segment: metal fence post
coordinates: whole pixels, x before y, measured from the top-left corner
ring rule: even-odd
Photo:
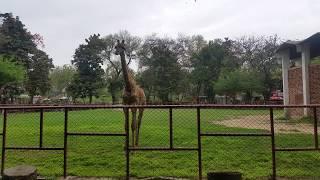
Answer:
[[[43,146],[43,110],[41,107],[40,112],[40,130],[39,133],[40,131],[39,147],[42,148]]]
[[[173,116],[172,113],[172,109],[170,106],[169,111],[169,137],[170,145],[170,149],[173,149],[173,118],[172,120]]]
[[[272,179],[276,180],[276,161],[275,154],[276,156],[275,151],[275,139],[274,124],[274,120],[273,109],[271,106],[270,111],[270,120],[271,136],[271,144],[272,148],[271,146],[272,152]]]
[[[64,108],[64,159],[63,174],[65,179],[67,175],[67,144],[68,136],[67,138],[68,134],[68,108]]]
[[[1,165],[1,174],[3,178],[4,166],[5,162],[5,158],[6,142],[6,134],[7,118],[7,109],[4,109],[3,116],[3,129],[2,144],[2,150]]]
[[[197,128],[198,144],[198,164],[199,176],[199,180],[203,179],[202,178],[202,156],[201,151],[202,153],[201,144],[201,128],[200,124],[201,126],[200,117],[200,107],[197,107]]]
[[[317,107],[315,107],[313,108],[314,118],[314,135],[315,149],[319,149],[318,140],[318,126],[317,128],[318,124],[317,111]]]
[[[130,139],[129,134],[130,134],[129,130],[129,108],[125,107],[124,106],[124,111],[128,113],[124,113],[125,115],[125,130],[126,138],[125,142],[126,164],[126,179],[129,180],[130,176],[130,160],[129,143],[129,137]]]

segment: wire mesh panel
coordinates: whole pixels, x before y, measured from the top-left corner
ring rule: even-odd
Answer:
[[[28,164],[26,165],[31,165],[37,168],[37,173],[42,177],[46,177],[46,179],[55,179],[53,178],[62,176],[63,172],[63,151],[51,151],[31,150],[6,150],[6,159],[5,168],[15,167],[15,166]]]
[[[173,146],[176,147],[197,147],[197,113],[196,109],[174,109],[173,112]]]
[[[68,175],[75,176],[93,176],[116,177],[121,177],[125,176],[125,150],[124,119],[123,110],[118,108],[105,108],[83,109],[75,108],[68,112],[68,141],[67,150],[68,156],[67,161],[68,167],[67,169]]]
[[[257,108],[229,108],[225,109],[217,108],[207,108],[202,110],[201,111],[201,123],[202,131],[208,133],[212,132],[217,133],[257,133],[270,132],[270,122],[269,109]]]
[[[6,144],[8,147],[13,146],[29,146],[33,147],[39,145],[39,120],[40,122],[39,110],[32,110],[26,111],[27,110],[23,111],[8,111],[7,116],[7,123]]]
[[[68,138],[68,160],[67,158],[68,167],[67,171],[69,176],[86,176],[119,177],[125,177],[125,153],[124,146],[125,142],[124,137],[107,137],[85,136],[72,136]]]
[[[203,172],[204,176],[209,172],[230,171],[241,172],[244,178],[267,178],[272,176],[271,140],[270,142],[271,133],[270,114],[269,109],[263,108],[207,108],[201,111],[201,131],[203,136],[201,144],[202,144],[202,152]]]
[[[168,109],[152,109],[146,108],[145,107],[144,112],[142,119],[139,137],[139,146],[144,147],[168,147],[169,145],[169,113]],[[130,115],[130,122],[129,120],[130,126],[129,125],[130,132],[130,136],[132,139],[132,115]],[[131,140],[130,141],[130,145],[132,145]]]
[[[203,154],[202,152],[203,172],[204,177],[209,172],[241,172],[244,179],[253,179],[264,178],[268,179],[272,175],[272,171],[271,150],[270,138],[266,137],[203,137],[202,142],[202,146]]]
[[[64,127],[64,113],[63,109],[56,109],[54,110],[43,110],[43,121],[42,128],[43,126],[42,139],[42,147],[63,147]],[[40,128],[41,124],[40,123],[36,125]]]
[[[131,155],[130,162],[131,160],[130,167],[130,175],[132,178],[155,177],[165,177],[169,178],[170,177],[175,178],[179,177],[180,178],[197,179],[198,175],[197,160],[197,153],[188,151],[178,151],[172,152],[168,151],[164,152],[154,151],[138,151],[140,152],[135,152]]]
[[[87,133],[93,132],[98,133],[116,133],[123,132],[124,130],[124,117],[122,108],[94,109],[87,108],[79,109],[81,108],[77,108],[73,109],[70,109],[68,115],[68,131],[70,132]]]
[[[13,167],[19,165],[28,164],[37,167],[38,173],[42,176],[50,177],[54,177],[62,174],[63,170],[63,154],[61,146],[59,148],[53,146],[64,140],[60,138],[62,137],[55,138],[54,133],[49,133],[46,137],[47,142],[54,142],[52,148],[43,144],[44,138],[44,130],[43,125],[45,121],[43,116],[47,113],[51,116],[57,116],[55,115],[50,115],[51,111],[46,113],[44,109],[38,109],[34,108],[30,109],[26,108],[27,109],[12,109],[6,110],[6,131],[3,137],[6,141],[5,142],[6,147],[2,150],[5,152],[5,156],[2,157],[6,161],[4,168],[8,168]],[[51,127],[51,132],[59,132],[59,127],[63,129],[63,123],[55,122]],[[62,118],[59,122],[63,122]]]
[[[314,147],[314,120],[311,115],[311,110],[313,109],[307,108],[287,108],[283,109],[278,109],[276,114],[274,116],[275,123],[274,124],[276,137],[275,142],[276,140],[276,146],[280,148],[303,148]],[[303,111],[308,112],[304,115]],[[294,116],[291,114],[295,114]]]
[[[320,156],[319,152],[303,152],[299,151],[301,152],[277,152],[277,172],[278,176],[283,177],[293,178],[300,179],[319,179],[320,177],[320,173],[319,169],[320,165]]]

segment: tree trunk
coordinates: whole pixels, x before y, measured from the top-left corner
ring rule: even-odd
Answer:
[[[92,95],[90,95],[89,98],[89,104],[92,104]]]
[[[10,101],[12,105],[14,102],[14,97],[12,96],[10,96]]]
[[[29,104],[33,104],[33,101],[34,95],[30,95]]]
[[[116,99],[117,101],[116,96],[116,92],[114,91],[109,92],[111,93],[112,101],[113,106],[115,103],[116,105]]]

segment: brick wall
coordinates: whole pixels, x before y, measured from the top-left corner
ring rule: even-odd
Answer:
[[[290,68],[288,72],[288,77],[289,95],[289,104],[292,105],[299,105],[303,104],[303,92],[302,75],[302,71],[301,67],[296,67],[294,68]],[[288,112],[290,117],[294,118],[295,117],[302,116],[303,114],[303,109],[299,108],[290,108]]]
[[[310,103],[313,104],[320,104],[320,65],[318,64],[316,65],[309,65],[309,78],[310,96]]]
[[[302,68],[300,67],[296,67],[294,68],[290,68],[288,74],[289,96],[289,104],[292,105],[299,105],[303,104],[302,73]],[[309,65],[309,80],[310,100],[310,104],[320,104],[320,65]],[[293,109],[289,110],[289,116],[292,117],[303,116],[303,110],[304,109],[301,108],[297,109]],[[316,111],[318,111],[318,117],[320,117],[320,109]]]

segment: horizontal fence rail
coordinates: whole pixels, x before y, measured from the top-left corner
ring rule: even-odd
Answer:
[[[318,114],[317,110],[320,106],[319,104],[307,105],[291,105],[287,106],[279,105],[218,105],[202,104],[196,105],[144,105],[140,106],[126,105],[64,105],[52,106],[48,105],[32,106],[25,105],[23,106],[0,106],[0,109],[2,113],[2,132],[0,132],[0,136],[2,136],[1,174],[4,172],[6,160],[6,150],[28,150],[51,151],[58,151],[63,152],[63,176],[67,178],[68,172],[68,153],[70,150],[68,146],[69,143],[68,138],[78,136],[89,137],[123,137],[125,156],[125,175],[126,179],[130,179],[130,158],[135,155],[131,152],[158,151],[170,152],[179,151],[188,151],[197,153],[197,163],[198,179],[203,179],[203,167],[202,163],[203,159],[203,145],[202,147],[203,138],[218,137],[246,137],[248,138],[253,137],[270,138],[270,149],[272,168],[271,178],[274,179],[277,177],[277,167],[276,152],[307,151],[320,152],[318,138]],[[120,111],[124,110],[128,111],[131,109],[139,109],[137,108],[152,109],[157,109],[166,110],[168,113],[168,125],[168,146],[154,147],[150,147],[140,146],[136,147],[130,146],[130,126],[129,115],[124,116],[123,124],[124,128],[124,132],[80,132],[69,129],[69,112],[80,110],[101,109],[117,109]],[[228,109],[232,110],[251,109],[259,109],[268,111],[268,114],[270,126],[267,130],[269,132],[203,132],[202,130],[201,123],[203,120],[201,116],[201,110],[207,110],[210,109]],[[313,141],[314,147],[276,147],[275,128],[275,119],[274,110],[282,109],[286,111],[288,109],[308,108],[313,119]],[[7,144],[7,136],[8,132],[7,125],[10,120],[7,114],[28,111],[39,113],[39,144],[36,146],[13,146]],[[195,147],[184,147],[176,146],[174,142],[174,121],[173,110],[177,109],[187,109],[196,111],[196,132],[197,138]],[[44,142],[45,111],[58,111],[64,114],[63,118],[63,145],[56,147],[47,147]]]

